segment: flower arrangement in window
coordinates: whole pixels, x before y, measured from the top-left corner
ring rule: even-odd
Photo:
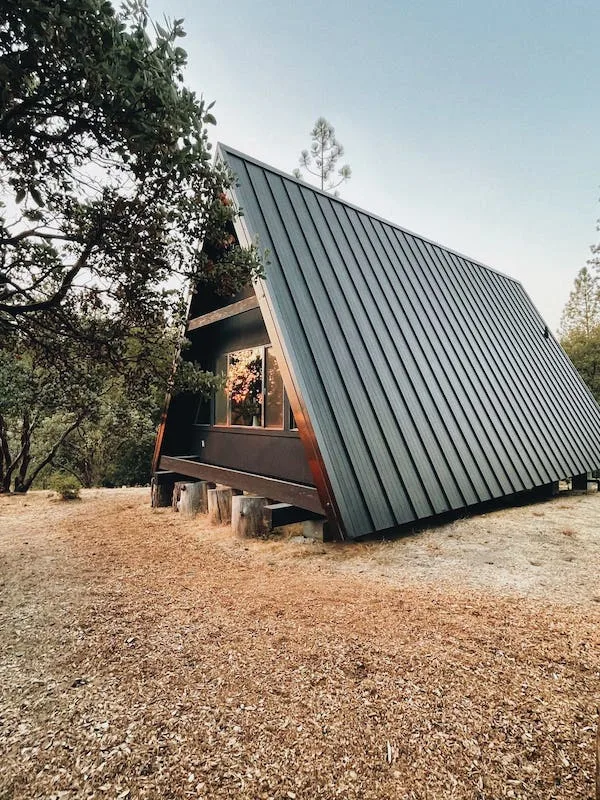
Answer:
[[[229,355],[225,391],[231,401],[231,425],[260,425],[263,399],[263,363],[262,348],[249,348]]]

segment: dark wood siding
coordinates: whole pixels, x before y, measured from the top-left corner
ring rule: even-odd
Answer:
[[[191,434],[192,452],[201,456],[203,462],[299,483],[312,484],[312,479],[301,440],[298,435],[292,432],[257,429],[193,426]]]

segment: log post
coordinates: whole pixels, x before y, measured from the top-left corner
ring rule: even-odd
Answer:
[[[203,489],[202,482],[196,482],[192,483],[181,483],[180,490],[180,497],[178,506],[181,513],[186,516],[193,516],[200,512],[202,504]]]
[[[199,512],[205,514],[208,512],[208,491],[214,488],[215,483],[204,481],[200,481],[201,486],[200,490],[201,498]]]
[[[229,487],[218,485],[215,489],[208,490],[208,509],[209,519],[212,524],[219,525],[231,524],[231,513],[233,490]]]
[[[182,488],[187,482],[180,481],[176,481],[173,488],[172,505],[173,511],[178,512],[179,510],[179,503],[181,495]]]
[[[151,479],[151,507],[153,508],[166,507],[171,506],[174,486],[174,479],[169,479],[162,476],[154,475]]]
[[[232,498],[232,527],[233,531],[237,536],[244,537],[264,537],[269,533],[265,525],[264,514],[264,510],[268,502],[267,498],[253,496],[239,495]]]

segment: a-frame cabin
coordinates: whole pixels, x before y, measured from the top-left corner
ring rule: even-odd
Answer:
[[[228,375],[228,389],[206,404],[184,394],[173,399],[157,440],[155,469],[226,484],[326,516],[333,534],[348,539],[394,529],[460,509],[475,508],[495,499],[548,489],[565,477],[584,475],[600,467],[600,408],[519,282],[449,249],[407,231],[220,144],[219,153],[239,179],[230,199],[244,211],[235,228],[241,245],[254,243],[268,252],[264,278],[235,297],[224,299],[205,292],[194,295],[188,326],[189,356],[207,368]]]

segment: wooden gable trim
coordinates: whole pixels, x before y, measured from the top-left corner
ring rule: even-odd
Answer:
[[[258,300],[255,295],[207,313],[189,320],[187,326],[187,331],[190,332],[203,327],[254,309],[259,307]]]

